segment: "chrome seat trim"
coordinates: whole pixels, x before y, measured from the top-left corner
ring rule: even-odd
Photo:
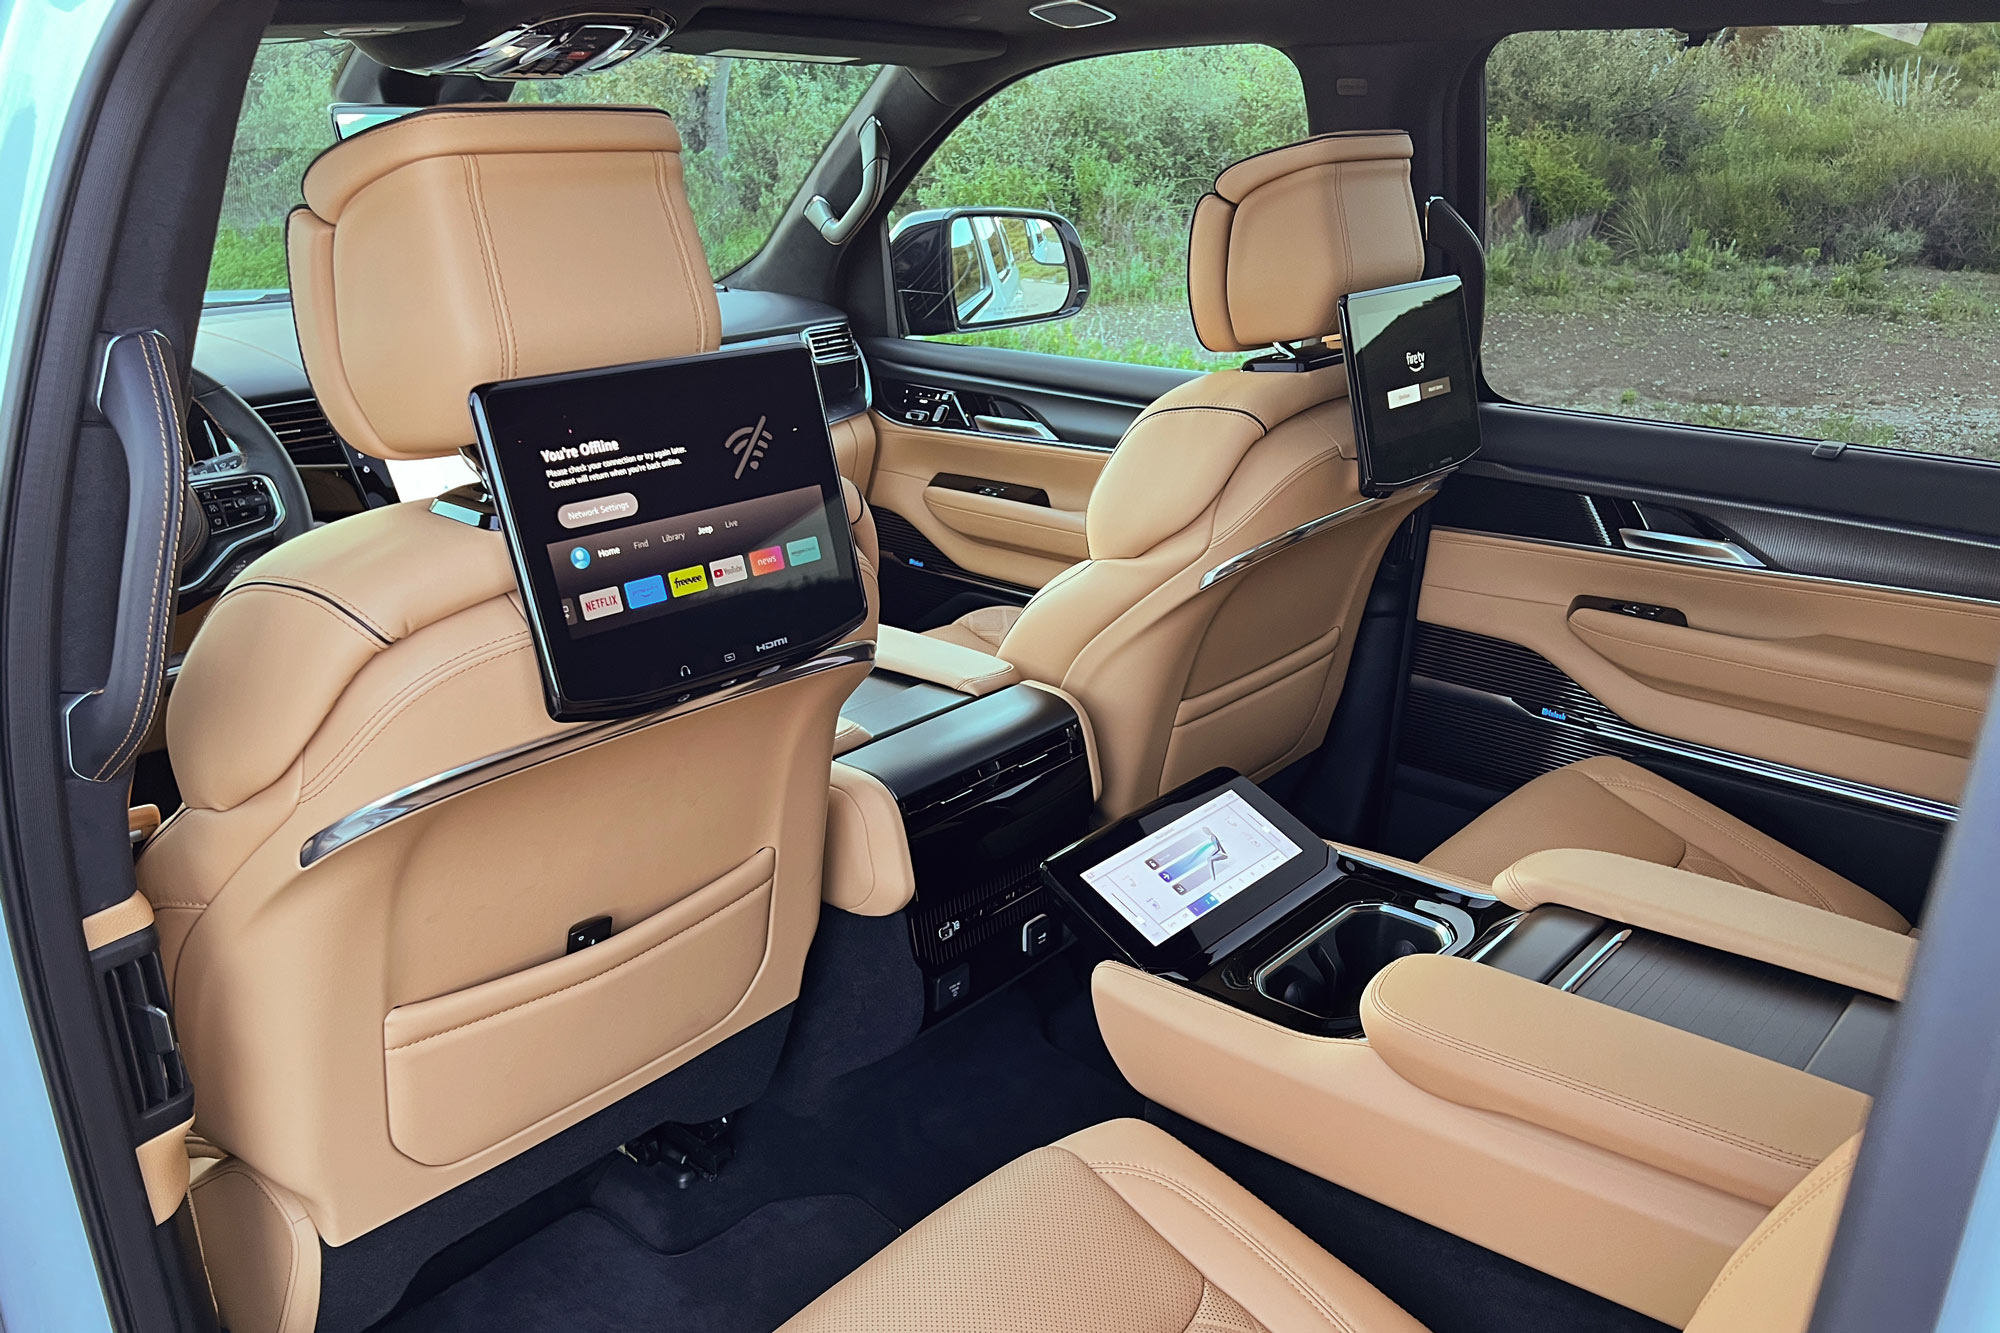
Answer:
[[[542,739],[477,759],[420,781],[363,806],[322,829],[303,843],[298,861],[302,869],[392,822],[495,780],[663,722],[826,671],[875,661],[875,645],[871,642],[855,642],[837,646],[808,661],[777,669],[716,693],[640,717],[576,725]]]
[[[1358,518],[1392,500],[1403,498],[1404,492],[1395,495],[1370,497],[1279,534],[1228,559],[1210,569],[1202,577],[1197,590],[1205,590],[1299,543]],[[1435,491],[1440,482],[1432,481],[1407,492],[1420,495]]]

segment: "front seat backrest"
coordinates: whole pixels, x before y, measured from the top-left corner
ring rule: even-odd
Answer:
[[[1316,749],[1325,735],[1351,654],[1358,615],[1385,546],[1420,494],[1371,501],[1361,496],[1344,367],[1299,372],[1220,371],[1164,395],[1137,418],[1100,476],[1087,511],[1088,560],[1056,577],[1021,613],[998,650],[1027,676],[1075,693],[1091,717],[1103,756],[1103,813],[1116,817],[1209,768],[1223,764],[1260,779]],[[1420,278],[1424,253],[1409,181],[1411,143],[1402,132],[1324,135],[1240,162],[1224,172],[1193,214],[1188,281],[1194,325],[1203,343],[1220,352],[1315,340],[1336,332],[1342,294]]]
[[[186,658],[168,715],[169,749],[186,803],[142,855],[138,876],[156,911],[203,1136],[300,1200],[324,1241],[339,1246],[612,1104],[793,1003],[817,918],[827,779],[839,704],[866,673],[867,645],[647,720],[561,726],[546,717],[535,655],[503,538],[412,501],[316,528],[251,565],[217,602]],[[702,352],[719,345],[718,305],[682,187],[679,135],[666,115],[646,110],[484,106],[423,111],[340,143],[311,166],[288,236],[300,344],[314,388],[340,436],[381,459],[443,457],[473,441],[467,394],[479,382]],[[775,1060],[776,1042],[760,1037],[704,1112],[673,1118],[703,1119],[748,1101]],[[571,925],[609,915],[610,938],[566,953]]]

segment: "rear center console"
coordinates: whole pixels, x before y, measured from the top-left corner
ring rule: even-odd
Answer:
[[[1418,953],[1458,956],[1632,1013],[1868,1093],[1876,1091],[1896,1007],[1891,1001],[1848,985],[1553,902],[1524,908],[1480,887],[1412,865],[1325,843],[1252,783],[1219,769],[1061,852],[1043,869],[1047,884],[1080,916],[1093,923],[1133,965],[1297,1032],[1335,1037],[1361,1033],[1361,998],[1370,981],[1396,959]]]
[[[1094,797],[1083,722],[1064,697],[1032,685],[1017,685],[934,712],[925,686],[897,682],[869,702],[870,720],[878,723],[899,710],[922,715],[840,757],[840,763],[873,777],[893,799],[907,840],[915,891],[907,907],[912,951],[925,977],[927,1023],[1008,982],[1062,946],[1069,938],[1036,875],[1044,857],[1084,834]]]
[[[1215,770],[1067,849],[1044,865],[1045,882],[1077,913],[1103,932],[1134,965],[1295,1030],[1325,1037],[1359,1033],[1360,998],[1369,981],[1392,961],[1415,953],[1465,954],[1515,911],[1496,898],[1445,878],[1330,846],[1254,784],[1228,770]]]

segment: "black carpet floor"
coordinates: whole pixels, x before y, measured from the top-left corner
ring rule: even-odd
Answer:
[[[496,1333],[541,1330],[767,1333],[899,1234],[971,1184],[1017,1156],[1102,1120],[1142,1114],[1142,1100],[1120,1079],[1103,1048],[1081,984],[1060,962],[926,1034],[898,1055],[833,1082],[811,1105],[755,1104],[735,1118],[735,1158],[716,1179],[676,1189],[672,1172],[613,1156],[590,1182],[585,1202],[381,1327],[394,1333],[460,1329]]]

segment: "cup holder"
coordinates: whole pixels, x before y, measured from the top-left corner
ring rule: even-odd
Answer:
[[[1376,974],[1396,959],[1416,953],[1441,953],[1454,945],[1454,933],[1447,923],[1386,902],[1365,901],[1347,904],[1310,934],[1258,969],[1253,978],[1257,990],[1269,999],[1322,1019],[1350,1018],[1358,1014],[1361,993]]]

